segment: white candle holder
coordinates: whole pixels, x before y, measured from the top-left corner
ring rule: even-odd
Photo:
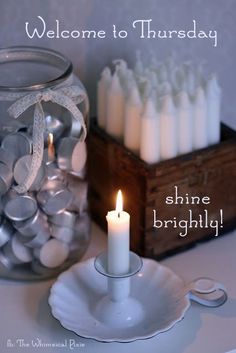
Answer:
[[[98,301],[95,308],[94,314],[100,322],[102,322],[115,328],[121,328],[133,326],[142,321],[144,316],[144,309],[142,305],[139,301],[132,297],[131,284],[132,286],[131,278],[141,270],[143,264],[142,260],[139,256],[132,252],[129,253],[130,267],[130,271],[123,275],[118,275],[110,274],[107,269],[107,253],[105,252],[95,257],[94,264],[96,271],[107,278],[107,294]]]
[[[192,301],[196,302],[209,307],[217,307],[223,304],[227,299],[227,293],[223,285],[209,278],[199,278],[187,284],[170,269],[153,260],[144,258],[140,259],[135,253],[130,253],[130,271],[123,276],[112,276],[107,271],[107,254],[103,253],[96,258],[92,258],[74,265],[68,270],[58,277],[51,289],[49,300],[53,316],[60,321],[63,327],[74,332],[80,336],[97,340],[103,342],[130,342],[140,339],[145,339],[170,330],[175,324],[183,319]],[[34,263],[38,272],[43,271],[44,267]],[[6,259],[0,257],[0,263],[6,263]]]

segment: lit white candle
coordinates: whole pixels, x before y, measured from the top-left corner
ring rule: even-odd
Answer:
[[[124,142],[125,146],[131,150],[136,153],[139,151],[140,145],[141,118],[142,103],[138,89],[136,83],[134,82],[129,92],[128,98],[125,104],[125,111],[124,134]]]
[[[148,163],[155,163],[159,161],[160,157],[160,125],[159,116],[154,104],[153,99],[149,98],[145,103],[144,112],[142,116],[141,123],[141,134],[140,151],[140,155],[141,159],[142,159]]]
[[[108,88],[110,84],[111,80],[111,73],[110,68],[106,67],[101,74],[101,77],[98,83],[97,88],[97,106],[98,124],[101,128],[105,128],[106,124],[107,110],[107,98]]]
[[[125,274],[129,272],[129,236],[130,220],[130,216],[127,212],[123,211],[123,205],[122,194],[120,190],[117,195],[116,210],[108,212],[106,217],[108,225],[108,273],[115,275],[120,275]]]

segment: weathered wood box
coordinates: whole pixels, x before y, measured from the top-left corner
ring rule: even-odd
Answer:
[[[89,196],[90,200],[90,207],[93,219],[105,230],[106,226],[106,215],[108,210],[114,209],[116,192],[121,188],[124,196],[124,207],[131,215],[131,249],[141,255],[159,259],[170,254],[184,249],[202,240],[215,238],[215,228],[206,227],[205,210],[207,210],[208,220],[219,220],[219,234],[225,233],[236,226],[236,132],[222,124],[221,131],[221,142],[216,145],[166,161],[152,165],[148,165],[118,142],[107,134],[97,126],[95,119],[92,119],[88,142],[88,169],[90,184]],[[182,237],[178,234],[184,230],[177,225],[177,228],[169,227],[153,228],[155,210],[159,220],[181,220],[189,219],[189,212],[190,208],[197,220],[201,213],[203,217],[203,224],[188,229],[187,235]],[[196,204],[166,204],[166,196],[174,196],[176,185],[180,196],[184,196],[186,202],[186,196],[210,197],[210,203],[206,204],[200,203]],[[221,208],[223,212],[223,225],[220,213]]]

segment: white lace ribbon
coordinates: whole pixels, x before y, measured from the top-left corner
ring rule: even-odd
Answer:
[[[18,193],[24,193],[28,191],[35,179],[39,168],[42,162],[44,149],[44,143],[45,119],[43,108],[41,102],[46,102],[50,101],[63,107],[69,111],[74,119],[80,122],[82,130],[79,140],[84,141],[87,133],[85,122],[82,114],[76,105],[84,101],[87,105],[87,99],[83,90],[76,86],[70,86],[68,87],[63,87],[55,89],[45,89],[41,91],[33,92],[28,94],[16,93],[6,93],[1,96],[0,100],[13,101],[16,101],[9,107],[8,112],[12,117],[16,119],[30,107],[35,104],[33,124],[33,151],[31,163],[28,173],[23,183],[16,186],[15,189]]]

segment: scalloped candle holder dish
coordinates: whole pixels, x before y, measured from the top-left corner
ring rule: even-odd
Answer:
[[[184,318],[186,312],[190,306],[190,299],[203,305],[212,306],[222,305],[227,299],[225,288],[221,285],[208,278],[201,278],[186,285],[183,280],[168,268],[150,259],[142,259],[142,269],[138,272],[136,271],[141,264],[134,256],[131,262],[131,277],[117,279],[128,280],[129,285],[127,295],[113,297],[109,282],[104,265],[104,258],[92,258],[84,262],[73,265],[70,269],[60,275],[56,283],[52,286],[49,301],[53,316],[58,319],[63,327],[74,332],[80,336],[104,342],[129,342],[140,339],[147,339],[170,329],[178,322]],[[214,292],[214,300],[209,296]],[[136,260],[136,265],[132,267],[132,265]],[[122,317],[125,312],[129,314]],[[117,277],[111,279],[116,281]]]

